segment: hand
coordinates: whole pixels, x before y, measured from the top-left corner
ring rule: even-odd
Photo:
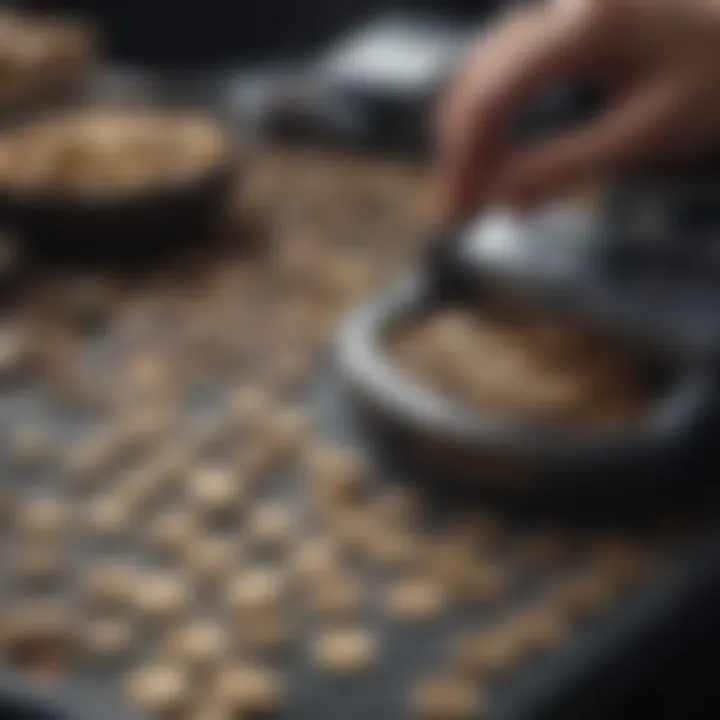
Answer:
[[[466,59],[439,110],[439,175],[442,207],[449,216],[463,215],[488,202],[501,201],[514,204],[540,201],[596,176],[651,161],[687,158],[720,143],[720,0],[558,0],[541,6],[516,10],[482,37]],[[599,117],[532,145],[518,148],[509,134],[514,121],[544,87],[581,78],[605,88],[609,102]]]

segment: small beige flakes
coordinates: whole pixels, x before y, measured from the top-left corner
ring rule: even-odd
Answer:
[[[175,666],[164,664],[158,664],[141,668],[131,674],[126,683],[126,694],[130,701],[140,709],[158,716],[185,711],[189,700],[189,687],[188,678],[183,670]]]
[[[320,669],[333,674],[346,675],[353,675],[365,672],[377,662],[380,649],[378,640],[374,633],[367,629],[356,627],[345,628],[322,631],[313,641],[311,648],[311,655],[314,662]]]
[[[96,498],[84,508],[84,528],[94,536],[109,539],[114,539],[122,537],[130,531],[132,524],[132,517],[127,502],[117,494],[112,495],[108,494]]]
[[[82,582],[84,595],[88,603],[92,606],[107,609],[123,609],[129,607],[137,587],[142,580],[139,576],[137,568],[129,561],[115,561],[93,566],[87,569]]]
[[[475,684],[462,678],[445,675],[438,675],[423,679],[413,687],[409,695],[408,702],[412,716],[426,720],[475,720],[484,709],[485,705],[485,700],[481,692]]]
[[[298,580],[309,585],[331,574],[335,573],[340,566],[340,559],[335,545],[330,539],[320,536],[315,536],[303,540],[292,548],[290,559],[291,568],[294,575]]]
[[[310,483],[312,488],[323,497],[336,501],[346,501],[356,499],[366,494],[368,489],[367,480],[368,470],[363,456],[352,448],[338,445],[321,444],[309,451],[304,463],[306,477]]]
[[[277,465],[282,456],[278,452],[272,441],[265,437],[255,438],[252,443],[242,449],[237,459],[237,463],[238,467],[246,478],[252,482],[258,481],[268,475]]]
[[[236,714],[232,711],[221,704],[214,698],[207,702],[204,702],[194,711],[192,716],[194,720],[235,720]]]
[[[111,616],[97,618],[89,620],[83,629],[83,644],[85,653],[94,660],[105,661],[113,661],[125,658],[131,650],[135,641],[135,636],[133,624],[128,618]]]
[[[341,618],[347,619],[361,612],[364,601],[364,593],[362,584],[355,578],[338,573],[329,575],[308,586],[307,592],[308,603],[312,611],[323,617],[336,619]]]
[[[252,509],[249,514],[248,535],[250,542],[256,546],[263,548],[278,548],[286,544],[291,538],[297,520],[295,511],[287,503],[276,502],[267,502]]]
[[[465,633],[454,641],[451,646],[451,661],[459,670],[474,678],[481,680],[494,678],[505,674],[514,668],[522,659],[522,648],[518,640],[517,634],[513,632],[511,628],[501,626],[491,630],[472,633]]]
[[[368,559],[383,569],[392,570],[413,567],[420,564],[422,556],[422,542],[420,538],[414,536],[407,532],[389,530],[374,532],[369,535],[365,550]]]
[[[18,548],[12,559],[11,573],[15,581],[21,584],[34,586],[45,585],[58,582],[65,570],[65,551],[62,546],[55,543],[33,541]]]
[[[163,479],[158,473],[156,468],[149,464],[145,464],[121,475],[116,486],[116,491],[122,500],[133,513],[142,513],[157,498]]]
[[[286,649],[293,639],[294,630],[291,618],[283,608],[276,608],[247,612],[242,615],[238,624],[237,634],[239,647],[246,651],[265,655],[278,653]]]
[[[180,574],[169,572],[151,573],[147,572],[140,580],[135,589],[136,597],[136,604],[139,611],[151,619],[162,621],[174,620],[186,614],[191,608],[193,601],[191,589],[185,577]]]
[[[422,506],[419,495],[407,487],[395,485],[383,488],[373,504],[373,511],[383,523],[390,527],[396,528],[400,526],[415,524],[422,514]]]
[[[300,407],[293,407],[280,409],[270,417],[264,430],[265,439],[272,444],[276,452],[281,455],[286,455],[299,449],[308,436],[313,424],[311,415],[308,410]]]
[[[295,389],[308,378],[313,369],[313,355],[309,352],[304,352],[299,348],[277,355],[275,361],[271,363],[268,373],[268,380],[271,386],[277,387],[280,391],[287,391]]]
[[[202,583],[218,583],[238,570],[244,564],[242,549],[233,537],[216,537],[212,535],[208,535],[198,538],[187,546],[184,565],[191,577]]]
[[[187,481],[187,490],[190,500],[201,513],[211,519],[221,519],[236,512],[243,505],[244,495],[244,488],[241,477],[230,470],[222,467],[206,466],[197,469],[190,474]]]
[[[172,487],[185,476],[192,463],[194,456],[193,448],[182,439],[172,438],[159,446],[148,464],[148,471],[155,478],[157,490],[161,490],[166,487]]]
[[[271,394],[264,386],[244,386],[235,391],[230,398],[230,412],[235,422],[245,428],[257,427],[266,423],[271,416],[273,403]]]
[[[234,718],[236,715],[253,717],[258,714],[262,717],[280,715],[284,704],[286,695],[286,685],[284,679],[277,673],[271,670],[252,665],[241,665],[224,669],[218,677],[215,686],[215,695],[219,704],[230,709]]]
[[[20,507],[17,522],[18,531],[28,537],[55,539],[65,534],[69,527],[71,518],[67,503],[60,498],[50,497],[36,497],[27,499]]]
[[[173,374],[168,362],[165,358],[149,353],[138,353],[132,356],[127,360],[124,370],[124,379],[128,390],[134,397],[145,399],[164,397],[169,391],[172,384]]]
[[[208,415],[193,419],[192,423],[187,433],[187,437],[185,447],[189,450],[196,454],[218,444],[229,435],[230,431],[227,418],[222,415]]]
[[[63,460],[63,469],[65,474],[71,482],[78,484],[91,483],[107,470],[111,464],[116,447],[115,438],[106,433],[100,433],[96,436],[86,439],[70,447]]]
[[[487,561],[478,561],[472,553],[456,543],[445,541],[430,548],[428,556],[430,574],[445,583],[452,594],[462,601],[473,602],[487,602],[495,600],[505,592],[510,583],[508,569],[496,563]]]
[[[166,639],[164,647],[169,659],[183,667],[193,671],[201,671],[213,668],[221,663],[224,657],[228,646],[227,637],[227,631],[221,624],[211,621],[196,621],[187,625],[178,627],[172,631]]]
[[[231,581],[226,590],[226,601],[229,608],[236,612],[249,612],[275,609],[283,602],[285,591],[285,576],[280,570],[269,568],[254,568],[243,572]]]
[[[386,599],[386,605],[389,612],[399,620],[413,622],[422,622],[436,619],[445,611],[448,605],[448,599],[445,591],[440,584],[430,579],[419,577],[412,577],[395,582],[388,589]]]
[[[168,406],[161,404],[148,407],[134,408],[119,418],[118,433],[129,447],[145,447],[148,443],[160,441],[173,426],[173,414]]]
[[[370,545],[375,544],[380,530],[377,526],[377,521],[365,507],[353,504],[349,506],[342,505],[338,506],[331,504],[324,509],[324,519],[329,531],[333,538],[347,555],[365,556]],[[322,509],[321,505],[318,509]]]
[[[185,553],[197,543],[199,531],[196,516],[190,511],[184,508],[175,508],[166,510],[157,516],[149,528],[149,539],[155,549],[165,554],[177,556]]]

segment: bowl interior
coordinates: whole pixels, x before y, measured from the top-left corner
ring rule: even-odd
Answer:
[[[666,396],[671,395],[683,374],[683,364],[677,350],[581,319],[576,314],[498,294],[484,297],[482,302],[443,302],[425,307],[415,306],[388,319],[380,332],[379,342],[384,359],[425,391],[442,396],[468,411],[491,416],[511,427],[561,430],[575,434],[603,434],[619,432],[644,423]]]

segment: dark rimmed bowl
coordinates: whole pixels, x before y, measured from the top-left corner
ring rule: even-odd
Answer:
[[[673,375],[669,388],[655,399],[645,418],[632,428],[590,435],[543,427],[532,428],[466,407],[429,389],[393,363],[383,345],[384,335],[402,319],[432,307],[438,301],[428,278],[419,273],[405,279],[355,312],[342,328],[338,344],[339,369],[367,427],[389,456],[401,462],[419,478],[450,489],[554,503],[561,499],[612,499],[652,493],[666,486],[690,485],[689,477],[702,456],[717,411],[714,373],[700,361],[684,357],[679,350],[673,360]]]
[[[238,176],[241,155],[235,131],[218,112],[200,109],[220,128],[229,145],[228,153],[206,170],[186,178],[142,191],[99,196],[62,195],[0,192],[0,222],[15,232],[32,250],[51,255],[81,255],[95,258],[145,255],[153,251],[190,242],[204,242],[217,235],[226,221],[230,196]],[[171,110],[198,110],[193,106],[177,102],[143,102],[134,104],[141,110],[157,108],[164,112]],[[117,106],[123,113],[134,106],[126,103]],[[112,108],[113,103],[103,102],[98,107]]]

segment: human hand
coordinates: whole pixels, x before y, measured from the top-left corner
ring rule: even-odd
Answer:
[[[720,0],[558,0],[539,6],[514,11],[481,38],[467,57],[439,110],[439,177],[442,207],[449,216],[463,215],[488,202],[500,201],[512,204],[534,202],[562,192],[589,179],[627,167],[662,160],[686,159],[720,144]],[[580,78],[593,82],[603,89],[608,103],[598,116],[528,146],[519,146],[511,135],[515,122],[543,88]]]

